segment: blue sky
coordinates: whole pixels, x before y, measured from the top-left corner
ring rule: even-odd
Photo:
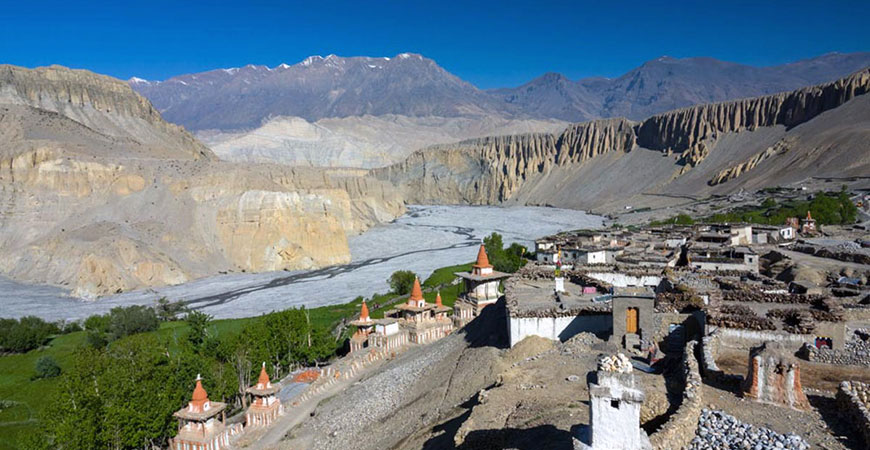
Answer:
[[[44,0],[8,2],[0,2],[0,62],[31,67],[55,63],[87,69],[125,79],[134,76],[150,79],[164,79],[174,75],[252,63],[274,66],[283,62],[292,64],[314,54],[393,56],[402,52],[417,52],[433,59],[449,71],[483,88],[519,85],[548,71],[560,72],[573,79],[591,76],[617,76],[646,61],[664,55],[676,57],[706,56],[754,65],[780,64],[829,52],[870,51],[870,1],[752,1],[712,2],[602,1],[598,2],[540,1],[444,1],[434,2],[373,0],[290,2],[165,1],[161,0],[90,2]]]

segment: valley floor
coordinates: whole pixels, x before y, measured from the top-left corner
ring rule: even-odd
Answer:
[[[96,301],[86,302],[68,296],[60,288],[27,285],[0,278],[0,317],[34,315],[50,320],[82,319],[91,315],[106,312],[113,307],[134,304],[152,305],[159,297],[166,297],[172,301],[182,301],[217,318],[247,317],[298,306],[314,307],[347,302],[358,296],[387,291],[386,281],[395,270],[412,270],[425,279],[435,269],[469,259],[475,252],[470,248],[479,245],[484,236],[497,232],[504,236],[505,243],[518,242],[532,249],[535,238],[565,230],[601,227],[603,219],[580,211],[554,208],[527,207],[411,206],[407,214],[392,222],[350,239],[352,259],[351,264],[308,271],[262,273],[258,274],[227,274],[194,281],[180,285],[149,289],[105,297]]]

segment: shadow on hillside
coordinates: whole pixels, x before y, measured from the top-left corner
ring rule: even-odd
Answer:
[[[840,416],[839,406],[834,398],[812,395],[807,395],[808,399],[812,407],[816,408],[827,426],[828,426],[832,435],[845,437],[845,440],[840,439],[840,441],[846,448],[862,448],[863,443],[855,431],[847,421],[843,420]]]
[[[462,425],[470,416],[473,408],[478,402],[476,396],[459,406],[466,409],[463,413],[447,421],[437,425],[432,428],[433,434],[437,433],[437,435],[426,441],[421,450],[438,450],[455,448],[455,437],[459,429]]]
[[[461,332],[471,348],[480,347],[509,348],[509,340],[507,334],[507,327],[505,301],[503,296],[498,302],[483,309],[480,315],[466,325]]]
[[[496,449],[511,448],[521,450],[573,450],[573,440],[571,432],[558,429],[554,426],[548,424],[526,429],[517,429],[511,428],[473,431],[468,434],[459,449]],[[457,448],[455,447],[441,447],[445,448]]]

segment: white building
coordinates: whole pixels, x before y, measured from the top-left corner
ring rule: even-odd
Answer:
[[[646,395],[635,385],[635,379],[629,362],[625,372],[602,370],[601,366],[597,372],[597,383],[589,383],[590,407],[590,425],[579,438],[578,447],[597,450],[644,450],[652,448],[647,435],[640,427],[640,409]],[[617,356],[625,358],[622,354]]]

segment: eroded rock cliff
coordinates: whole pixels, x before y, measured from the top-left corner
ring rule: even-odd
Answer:
[[[774,95],[686,108],[654,116],[640,123],[617,118],[571,125],[562,134],[530,134],[485,138],[432,147],[416,152],[402,163],[372,171],[373,175],[400,186],[408,202],[494,204],[518,198],[518,194],[525,193],[520,200],[559,205],[556,201],[548,201],[548,193],[561,185],[575,183],[570,174],[592,161],[602,160],[602,155],[658,151],[673,161],[672,169],[657,171],[662,180],[642,181],[650,185],[667,183],[689,172],[717,150],[720,136],[776,126],[791,129],[870,91],[870,68],[835,82]],[[611,175],[626,187],[639,183],[643,173],[615,173]],[[728,173],[744,171],[760,163],[761,158]],[[745,161],[733,160],[715,170],[726,170]],[[733,175],[718,177],[720,183]]]
[[[211,152],[181,128],[164,122],[149,103],[120,81],[80,71],[55,67],[31,70],[5,66],[0,69],[0,225],[0,273],[24,281],[68,286],[76,296],[89,297],[150,286],[178,283],[219,272],[305,269],[350,261],[347,237],[379,222],[393,219],[404,211],[403,201],[387,183],[366,177],[364,172],[233,164],[217,161]]]

